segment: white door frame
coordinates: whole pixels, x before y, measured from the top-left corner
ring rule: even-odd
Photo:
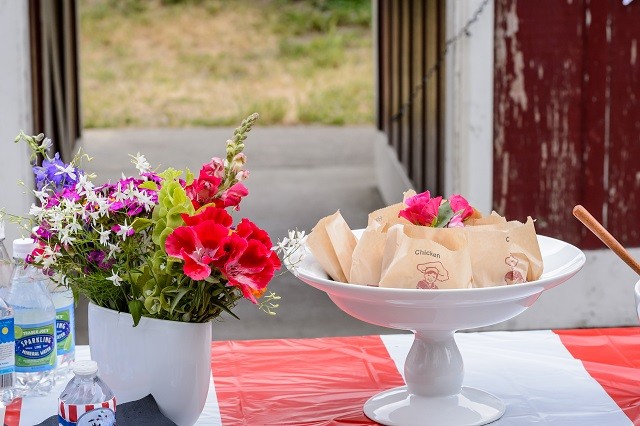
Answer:
[[[470,35],[453,43],[446,57],[445,91],[445,149],[444,157],[445,161],[444,196],[456,193],[462,194],[476,209],[485,214],[491,213],[493,202],[493,110],[494,86],[494,0],[489,0],[478,19],[469,29]],[[480,6],[483,0],[447,0],[446,19],[447,40],[458,34]]]
[[[0,54],[5,65],[0,70],[0,154],[0,209],[4,208],[6,212],[26,217],[34,196],[29,192],[33,185],[33,174],[29,165],[29,149],[26,143],[14,144],[13,139],[22,130],[29,134],[32,130],[32,117],[29,20],[29,6],[27,1],[0,0],[0,39],[4,40],[0,45]],[[15,225],[6,222],[6,246],[10,250],[12,240],[18,237],[21,233]],[[25,182],[24,186],[18,184],[19,181]]]

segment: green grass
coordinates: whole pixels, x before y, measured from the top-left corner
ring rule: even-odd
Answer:
[[[80,0],[80,33],[82,113],[85,127],[173,127],[234,125],[249,112],[258,111],[261,115],[261,124],[364,124],[373,122],[373,69],[370,0]]]

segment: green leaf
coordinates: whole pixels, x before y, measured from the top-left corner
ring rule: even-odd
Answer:
[[[144,306],[150,314],[155,316],[160,310],[160,301],[158,297],[152,296],[151,297],[147,297],[144,302]]]
[[[171,304],[169,312],[172,313],[176,308],[176,307],[185,294],[186,294],[191,290],[188,288],[180,288],[177,292],[177,294]]]
[[[442,228],[446,226],[454,215],[454,213],[448,201],[445,201],[440,205],[436,222],[435,227],[438,228]]]
[[[158,186],[155,182],[151,181],[146,181],[139,185],[139,188],[149,189],[152,190],[157,191],[159,190]]]
[[[134,323],[134,327],[137,326],[141,318],[144,305],[143,304],[140,300],[132,300],[128,302],[129,310],[129,311],[133,318]]]
[[[140,217],[138,217],[133,221],[132,226],[135,231],[138,232],[150,226],[154,223],[152,220]]]
[[[173,181],[178,178],[182,175],[182,171],[171,168],[168,168],[163,172],[158,175],[163,179],[167,181]]]

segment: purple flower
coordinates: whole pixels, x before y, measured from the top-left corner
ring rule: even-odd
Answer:
[[[105,260],[106,256],[106,253],[100,250],[94,250],[89,253],[88,257],[88,261],[95,264],[101,269],[106,270],[110,270],[114,263],[114,259],[109,259]]]
[[[65,188],[74,188],[78,181],[79,176],[83,174],[81,170],[65,163],[60,159],[59,153],[56,153],[53,159],[44,159],[41,166],[34,166],[33,169],[36,185],[38,190],[42,190],[46,186],[53,187],[55,192]]]
[[[41,222],[35,229],[35,234],[39,239],[48,240],[52,235],[49,224],[45,222]]]
[[[142,173],[141,176],[146,178],[149,181],[155,182],[156,184],[160,185],[162,181],[162,177],[161,179],[156,173],[150,172],[145,172],[147,173]]]

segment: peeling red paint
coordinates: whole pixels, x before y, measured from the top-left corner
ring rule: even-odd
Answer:
[[[574,204],[583,204],[626,246],[640,246],[640,107],[637,95],[640,91],[640,76],[637,57],[637,41],[640,37],[640,3],[625,7],[619,2],[576,0],[572,2],[496,0],[495,39],[494,154],[494,209],[510,217],[522,219],[528,215],[536,218],[539,233],[564,239],[587,248],[600,246],[600,242],[572,217],[571,211]]]

